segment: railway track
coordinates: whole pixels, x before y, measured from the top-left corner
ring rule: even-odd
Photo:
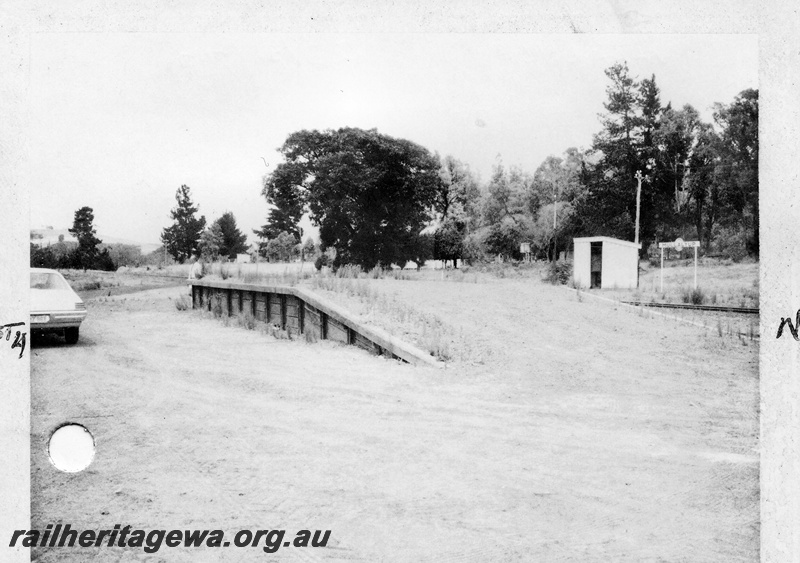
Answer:
[[[735,307],[729,306],[707,305],[699,305],[680,303],[664,303],[635,301],[622,301],[622,303],[637,306],[673,309],[680,309],[701,311],[724,312],[759,315],[759,308]]]

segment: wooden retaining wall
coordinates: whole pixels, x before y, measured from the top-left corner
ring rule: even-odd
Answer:
[[[223,316],[235,316],[245,313],[251,313],[256,320],[278,326],[294,334],[302,334],[318,340],[326,339],[357,346],[370,352],[402,360],[412,364],[439,367],[444,365],[422,350],[398,339],[379,329],[363,325],[344,309],[303,288],[284,286],[267,286],[215,280],[194,280],[190,282],[193,308],[210,311],[218,308]]]

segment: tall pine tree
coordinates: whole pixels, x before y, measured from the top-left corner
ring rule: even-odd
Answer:
[[[589,180],[590,194],[582,201],[578,211],[582,224],[592,235],[607,235],[629,240],[634,240],[637,182],[635,175],[640,170],[645,177],[641,193],[640,222],[640,238],[643,253],[655,236],[662,189],[665,180],[660,173],[655,142],[658,132],[660,116],[663,110],[655,77],[638,82],[631,76],[626,63],[617,63],[605,71],[611,83],[607,88],[608,100],[603,104],[607,112],[601,116],[602,131],[595,136],[592,149],[599,159]]]
[[[190,188],[183,184],[176,192],[175,198],[178,205],[169,213],[174,221],[173,225],[164,229],[161,236],[162,241],[170,255],[176,260],[181,263],[198,254],[198,246],[201,234],[206,227],[206,220],[203,215],[198,219],[195,215],[198,211],[198,206],[194,205],[191,199]]]
[[[235,217],[231,212],[226,212],[213,223],[219,227],[222,239],[219,250],[219,254],[230,259],[235,259],[237,254],[247,252],[247,237],[238,229]]]

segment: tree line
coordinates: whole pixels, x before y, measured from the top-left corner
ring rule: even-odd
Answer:
[[[642,177],[640,219],[643,257],[661,241],[683,238],[700,240],[705,253],[737,258],[758,255],[758,90],[743,90],[730,104],[715,103],[712,123],[703,122],[698,111],[688,104],[679,109],[662,103],[655,75],[639,81],[631,75],[626,63],[617,63],[604,71],[609,81],[600,126],[588,151],[569,147],[559,156],[548,156],[533,173],[496,161],[489,181],[482,184],[464,163],[449,155],[443,158],[409,141],[355,128],[323,131],[301,131],[291,134],[280,149],[284,161],[265,179],[262,194],[274,207],[259,235],[269,237],[278,232],[297,233],[299,220],[305,212],[320,229],[320,247],[336,249],[335,265],[352,262],[366,268],[429,259],[478,261],[496,258],[520,259],[520,243],[529,242],[533,256],[555,260],[559,250],[567,249],[573,237],[605,235],[632,241],[636,211],[637,173]]]
[[[573,237],[605,235],[632,241],[636,211],[637,175],[641,177],[640,234],[643,258],[661,242],[681,238],[701,240],[703,253],[738,258],[758,255],[758,90],[744,89],[729,104],[715,103],[710,124],[689,104],[677,109],[663,103],[655,76],[638,80],[623,61],[604,70],[608,81],[600,127],[588,149],[566,148],[559,156],[549,155],[532,173],[517,166],[506,166],[498,156],[489,179],[482,182],[465,163],[450,155],[442,157],[411,141],[390,137],[373,129],[303,130],[290,134],[279,150],[283,160],[263,181],[261,193],[271,207],[265,225],[252,232],[259,238],[257,253],[269,260],[307,259],[323,251],[334,267],[352,263],[367,269],[437,259],[452,263],[521,258],[520,243],[528,243],[534,257],[556,261],[560,251],[568,250]],[[232,213],[227,212],[209,225],[192,200],[189,186],[183,185],[176,191],[176,205],[169,214],[173,223],[162,231],[163,248],[178,263],[197,257],[207,260],[232,259],[249,249]],[[74,228],[80,242],[65,264],[96,265],[109,260],[109,252],[95,251],[99,243],[91,230],[91,208],[77,211]],[[300,221],[306,213],[319,229],[319,247],[309,237],[303,242]]]
[[[235,259],[237,255],[248,251],[247,238],[238,228],[234,215],[230,212],[226,212],[207,227],[205,216],[196,217],[199,207],[192,202],[190,188],[183,184],[175,193],[176,207],[169,212],[174,223],[162,231],[161,239],[165,249],[176,261],[182,263],[193,257],[200,257],[209,262],[220,258]]]
[[[183,185],[175,193],[176,205],[170,213],[173,224],[162,231],[161,239],[167,252],[180,264],[195,257],[204,261],[235,260],[238,254],[248,253],[247,236],[238,228],[236,220],[232,212],[227,211],[208,226],[204,215],[197,216],[200,208],[192,200],[190,187]],[[266,226],[260,231],[253,231],[262,239],[258,247],[259,255],[269,260],[287,261],[297,256],[303,258],[315,254],[316,246],[310,238],[300,245],[299,238],[300,228],[295,226],[290,232],[269,230],[267,235],[263,233]]]

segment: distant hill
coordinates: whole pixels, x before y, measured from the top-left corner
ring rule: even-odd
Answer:
[[[59,236],[63,236],[64,242],[77,242],[77,239],[70,233],[68,229],[56,229],[47,227],[43,228],[30,229],[30,242],[42,246],[47,246],[59,242]],[[106,244],[124,244],[138,246],[143,254],[147,254],[155,250],[161,246],[160,244],[149,243],[145,243],[104,235],[100,233],[96,236]]]

